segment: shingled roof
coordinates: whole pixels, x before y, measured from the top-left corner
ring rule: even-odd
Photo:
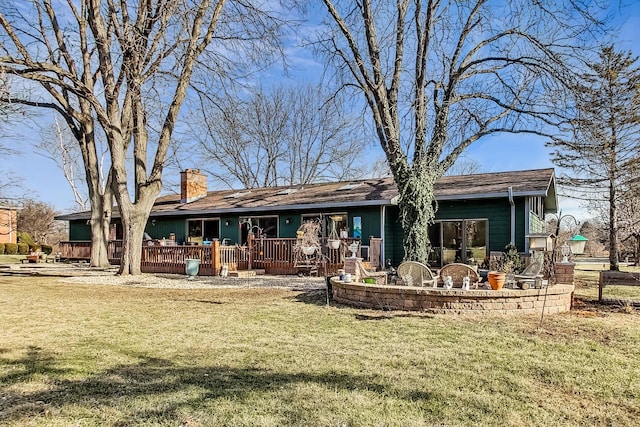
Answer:
[[[225,190],[209,191],[206,196],[188,203],[181,203],[179,194],[159,197],[153,207],[151,216],[168,216],[252,213],[287,210],[310,209],[344,208],[358,206],[375,206],[396,204],[398,191],[393,179],[389,178],[359,180],[346,182],[308,184],[303,186],[274,187],[239,190]],[[547,210],[553,211],[557,209],[554,169],[550,168],[536,170],[488,173],[459,176],[443,176],[436,182],[435,193],[437,200],[457,200],[491,198],[507,198],[510,186],[514,197],[533,196],[544,196]],[[72,214],[60,216],[60,220],[82,219],[87,215]]]

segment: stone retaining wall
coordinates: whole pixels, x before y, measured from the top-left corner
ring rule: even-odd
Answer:
[[[571,309],[574,285],[558,284],[548,288],[523,290],[518,289],[486,290],[471,290],[451,289],[382,285],[376,285],[360,283],[344,283],[334,276],[331,280],[333,297],[336,302],[358,307],[385,310],[397,310],[418,311],[434,313],[467,314],[540,314],[544,306],[545,315],[569,311]]]

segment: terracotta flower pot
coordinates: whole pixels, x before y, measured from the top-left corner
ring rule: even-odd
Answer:
[[[502,289],[506,280],[506,273],[494,271],[490,271],[488,274],[488,280],[490,285],[493,290],[497,290]]]

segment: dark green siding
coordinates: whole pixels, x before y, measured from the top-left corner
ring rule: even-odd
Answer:
[[[385,250],[385,259],[391,259],[392,265],[398,266],[402,261],[404,256],[403,245],[402,247],[403,234],[401,226],[399,222],[399,210],[397,206],[388,206],[385,210],[385,235],[383,239],[383,242]]]
[[[237,244],[240,238],[239,225],[239,218],[237,217],[225,216],[220,218],[220,240],[228,239],[226,242],[230,244]]]
[[[515,199],[516,209],[516,218],[515,239],[514,243],[518,250],[518,251],[523,252],[525,251],[525,235],[529,233],[525,229],[525,225],[526,215],[528,215],[528,210],[525,211],[525,206],[524,199]]]
[[[376,207],[372,208],[365,208],[350,210],[348,212],[349,237],[353,237],[353,217],[361,217],[362,231],[361,241],[363,245],[369,245],[370,237],[381,237],[381,221],[380,217],[381,207]]]
[[[283,238],[291,238],[296,237],[296,230],[300,227],[301,223],[301,215],[293,215],[289,213],[285,213],[279,216],[279,236]],[[289,220],[289,224],[286,224],[287,220]]]
[[[439,203],[436,220],[488,219],[489,223],[489,251],[501,251],[510,241],[510,205],[506,197],[502,199],[490,199],[459,201],[446,201]],[[346,212],[348,217],[349,237],[353,236],[353,217],[362,217],[362,244],[368,245],[370,236],[381,237],[381,206],[346,209],[335,209],[321,210],[324,214]],[[404,256],[402,246],[403,234],[398,219],[399,210],[397,206],[386,206],[385,211],[385,236],[383,236],[385,257],[397,266],[402,260]],[[187,217],[152,217],[145,230],[154,239],[169,238],[171,233],[175,233],[177,243],[185,242]],[[279,236],[285,238],[293,238],[301,222],[303,214],[318,214],[320,210],[280,211],[261,214],[259,216],[279,216]],[[228,239],[231,244],[239,242],[239,218],[249,216],[250,214],[241,215],[211,216],[220,220],[220,239]],[[525,230],[525,210],[524,199],[516,199],[516,245],[520,251],[524,251],[524,236],[529,232]],[[70,240],[91,240],[90,229],[85,221],[70,221]],[[201,214],[198,218],[204,218]]]
[[[78,221],[70,221],[69,228],[69,240],[74,241],[91,240],[91,230],[90,226],[86,224],[86,220],[82,220]]]
[[[489,231],[489,251],[502,251],[510,241],[511,235],[511,207],[509,201],[505,199],[491,199],[460,201],[446,201],[439,203],[438,209],[436,213],[436,221],[445,220],[487,219],[489,223],[488,227]],[[391,206],[386,208],[385,227],[386,235],[384,236],[385,258],[392,260],[393,264],[397,266],[402,260],[404,255],[402,245],[403,234],[398,220],[399,210],[397,206]],[[515,244],[521,252],[525,250],[524,244],[525,226],[524,199],[515,199],[516,213],[516,226],[515,230],[516,238]]]
[[[489,222],[489,251],[501,251],[511,241],[511,207],[508,199],[486,199],[474,201],[473,200],[467,201],[443,202],[439,204],[435,220],[478,219],[487,219]],[[520,251],[524,251],[524,235],[526,234],[524,230],[525,221],[524,212],[524,199],[515,199],[516,213],[516,226],[515,230],[516,238],[516,245]]]
[[[160,240],[170,238],[171,233],[175,233],[175,238],[176,242],[181,243],[185,241],[186,235],[186,219],[180,218],[180,219],[168,217],[159,217],[155,218],[151,218],[145,227],[145,231],[151,238]]]

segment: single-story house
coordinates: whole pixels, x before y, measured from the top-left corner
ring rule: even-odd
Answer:
[[[382,237],[381,259],[391,259],[395,266],[402,261],[402,230],[398,221],[397,188],[392,178],[384,178],[252,189],[207,191],[207,177],[195,168],[181,172],[181,194],[158,197],[146,227],[147,235],[154,239],[171,239],[179,243],[201,244],[216,238],[224,244],[245,244],[249,231],[265,237],[293,238],[303,221],[320,218],[325,236],[334,231],[345,237],[361,239],[361,245],[368,245],[370,237]],[[544,169],[441,177],[436,183],[435,194],[438,205],[435,222],[429,233],[433,249],[430,259],[431,266],[440,266],[454,261],[470,263],[480,262],[492,251],[500,251],[512,241],[521,252],[529,253],[528,235],[544,232],[544,213],[557,212],[558,206],[554,169]],[[57,217],[69,221],[69,240],[90,240],[89,212],[82,212]],[[113,238],[122,238],[117,212],[114,208]]]

